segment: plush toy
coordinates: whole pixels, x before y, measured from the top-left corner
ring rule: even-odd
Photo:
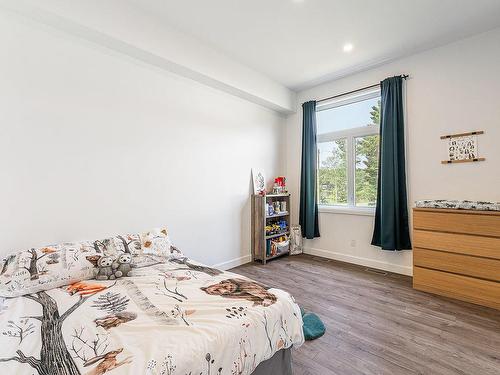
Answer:
[[[128,276],[128,275],[132,268],[131,265],[131,256],[129,253],[125,253],[120,255],[116,261],[114,262],[112,266],[114,270],[114,276],[117,278],[124,277]]]
[[[113,258],[108,256],[101,256],[97,261],[98,272],[96,278],[98,280],[106,280],[110,279],[111,280],[115,279],[115,277],[112,266],[113,264]]]

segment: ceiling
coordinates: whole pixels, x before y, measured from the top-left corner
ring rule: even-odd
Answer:
[[[221,52],[262,73],[291,89],[298,90],[375,66],[388,61],[480,33],[500,26],[500,0],[272,0],[131,0],[136,6],[161,18],[165,23],[210,45]],[[343,52],[343,45],[349,42],[355,47],[350,53]]]

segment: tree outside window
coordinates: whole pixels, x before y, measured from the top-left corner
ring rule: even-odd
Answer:
[[[318,205],[327,206],[360,207],[366,208],[374,207],[376,203],[378,170],[379,137],[378,132],[380,121],[380,99],[378,91],[358,101],[349,100],[347,104],[338,105],[318,112]]]

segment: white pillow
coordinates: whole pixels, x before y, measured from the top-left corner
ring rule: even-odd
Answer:
[[[94,265],[98,254],[92,242],[87,242],[65,243],[35,248],[11,254],[3,258],[0,270],[0,297],[14,297],[59,287],[79,281],[93,278],[96,272]]]
[[[168,258],[173,258],[182,256],[182,253],[178,249],[173,246],[169,236],[167,228],[155,228],[151,230],[141,233],[141,241],[142,253],[157,256]]]
[[[120,235],[101,240],[65,243],[26,250],[11,254],[5,257],[0,265],[0,297],[14,297],[59,287],[83,280],[92,279],[102,272],[98,267],[99,260],[104,257],[108,257],[115,266],[121,255],[130,253],[131,267],[144,267],[174,258],[179,258],[185,256],[172,245],[166,228],[158,228],[140,234]],[[111,267],[112,273],[116,273],[117,267]]]

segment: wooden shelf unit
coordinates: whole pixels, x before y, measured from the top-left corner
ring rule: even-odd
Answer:
[[[258,195],[252,195],[252,236],[251,240],[252,254],[253,261],[261,261],[264,265],[269,260],[277,258],[285,255],[289,255],[289,251],[276,254],[272,256],[268,256],[266,252],[266,242],[271,239],[290,234],[290,194],[269,194],[264,196]],[[288,222],[288,227],[287,231],[282,232],[270,235],[266,235],[265,228],[266,225],[274,221],[274,219],[284,219]],[[271,203],[277,201],[286,201],[287,211],[269,216],[266,210],[266,203],[273,204]]]

